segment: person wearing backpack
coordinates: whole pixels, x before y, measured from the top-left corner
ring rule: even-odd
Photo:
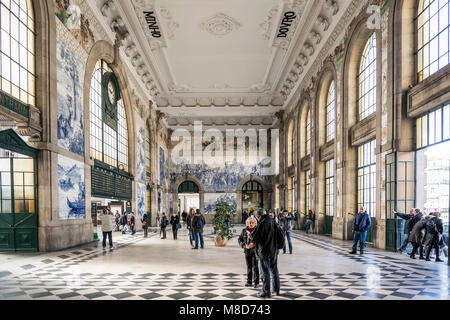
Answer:
[[[289,253],[292,254],[293,249],[292,245],[291,236],[293,221],[293,217],[291,213],[290,212],[289,214],[287,210],[284,210],[283,213],[282,217],[280,221],[280,225],[283,229],[284,235],[287,239],[288,244],[289,248]],[[286,254],[286,244],[283,248],[283,254]]]
[[[271,298],[271,275],[273,279],[273,290],[275,294],[280,295],[280,279],[277,265],[278,255],[278,250],[284,246],[284,238],[282,229],[278,226],[274,220],[270,215],[266,214],[265,210],[261,209],[255,213],[255,216],[258,221],[258,225],[251,238],[251,243],[249,245],[249,249],[255,248],[257,256],[260,262],[260,267],[262,282],[262,290],[257,296],[261,298]]]
[[[359,212],[357,213],[353,222],[352,231],[354,234],[354,240],[352,248],[351,254],[356,254],[357,250],[358,240],[360,243],[360,254],[364,254],[365,247],[366,243],[367,233],[371,225],[371,220],[364,206],[361,206]]]
[[[192,226],[195,237],[195,247],[191,248],[193,249],[198,249],[199,240],[200,238],[200,243],[201,249],[205,249],[204,248],[203,229],[205,224],[205,219],[203,215],[201,213],[200,209],[197,209],[195,214],[192,220]]]
[[[425,226],[426,232],[424,244],[426,248],[426,252],[425,253],[426,257],[425,261],[431,261],[430,258],[431,251],[434,247],[436,256],[435,262],[444,262],[440,259],[439,254],[440,254],[439,245],[440,238],[443,232],[443,224],[440,218],[440,213],[436,212],[429,215],[433,216],[427,221]]]
[[[162,214],[161,220],[160,231],[162,232],[163,236],[162,235],[161,239],[166,239],[166,228],[169,223],[169,222],[164,212]]]
[[[245,257],[247,268],[247,282],[245,286],[248,287],[254,286],[254,288],[258,288],[260,279],[259,274],[259,268],[257,259],[255,251],[255,248],[249,249],[249,246],[251,242],[251,237],[257,226],[257,220],[253,217],[251,217],[246,219],[246,225],[247,227],[243,229],[241,234],[238,239],[238,243],[244,250]]]
[[[172,225],[173,237],[174,240],[177,240],[177,236],[178,226],[180,222],[179,216],[175,213],[177,212],[173,212],[173,213],[170,220],[170,224]]]

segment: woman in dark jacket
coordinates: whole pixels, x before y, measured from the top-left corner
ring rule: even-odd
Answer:
[[[144,231],[144,237],[147,238],[148,236],[148,217],[146,213],[145,213],[141,219],[142,225],[142,227]]]
[[[430,254],[432,249],[434,248],[436,253],[436,262],[443,262],[439,256],[439,244],[440,238],[443,232],[443,224],[440,218],[440,213],[432,213],[430,218],[427,222],[425,228],[426,232],[425,236],[424,245],[426,248],[426,261],[430,261]]]
[[[247,282],[246,287],[250,287],[250,286],[254,285],[254,288],[258,288],[259,284],[259,274],[258,261],[256,255],[255,248],[249,249],[248,247],[251,242],[250,238],[253,233],[256,229],[257,224],[257,220],[253,217],[249,217],[246,221],[247,228],[244,228],[238,240],[239,245],[244,249],[245,256],[247,267]]]
[[[191,208],[187,216],[186,221],[186,226],[189,231],[189,238],[191,246],[194,247],[194,243],[193,245],[195,238],[194,233],[192,225],[192,221],[195,214],[195,210],[192,208]]]
[[[171,217],[170,222],[170,223],[172,226],[173,236],[174,240],[177,240],[177,232],[178,230],[177,225],[179,224],[180,220],[177,214],[174,212]]]

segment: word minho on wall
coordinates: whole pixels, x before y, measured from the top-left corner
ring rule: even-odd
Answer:
[[[154,11],[144,11],[145,18],[149,29],[151,30],[151,33],[154,38],[160,38],[161,36],[161,32],[157,22],[156,17]]]
[[[277,38],[286,38],[290,30],[291,25],[292,27],[292,22],[297,18],[296,13],[292,11],[289,11],[284,14],[284,17],[280,26],[278,36],[277,34]]]

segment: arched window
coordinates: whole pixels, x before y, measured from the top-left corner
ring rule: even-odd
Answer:
[[[308,110],[306,121],[306,146],[305,144],[306,150],[306,155],[309,155],[311,152],[311,121],[310,110]]]
[[[418,48],[417,46],[418,81],[420,82],[441,69],[449,63],[450,55],[450,33],[449,29],[450,5],[450,0],[419,0],[417,22],[417,38]]]
[[[367,42],[362,57],[359,72],[359,120],[363,120],[376,111],[377,99],[377,59],[376,36],[374,32]]]
[[[333,80],[332,82],[329,89],[327,97],[326,116],[326,142],[328,142],[334,139],[335,137],[335,83]]]
[[[117,129],[110,126],[104,120],[104,111],[102,107],[102,75],[108,72],[112,72],[107,63],[102,60],[97,63],[91,80],[90,97],[90,129],[91,157],[117,168],[128,171],[128,136],[126,116],[122,100],[118,100],[117,105]]]
[[[289,126],[288,133],[288,166],[292,166],[294,163],[294,123],[295,122],[291,121]]]
[[[13,97],[23,103],[35,106],[35,47],[34,14],[31,0],[14,0],[2,1],[0,3],[0,20],[1,28],[0,43],[1,47],[0,64],[0,72],[1,78],[0,85],[1,91]]]

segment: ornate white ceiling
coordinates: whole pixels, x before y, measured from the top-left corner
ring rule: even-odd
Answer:
[[[333,44],[328,40],[342,18],[347,16],[350,10],[355,10],[356,4],[365,1],[351,0],[129,0],[125,1],[111,0],[92,0],[102,14],[101,19],[113,29],[119,26],[127,32],[123,50],[133,66],[140,81],[155,99],[159,109],[167,115],[167,121],[170,126],[183,126],[194,118],[225,118],[224,124],[232,124],[236,117],[259,117],[260,121],[254,121],[249,124],[268,125],[268,119],[275,121],[275,113],[286,107],[293,92],[299,86],[320,53],[331,50]]]

